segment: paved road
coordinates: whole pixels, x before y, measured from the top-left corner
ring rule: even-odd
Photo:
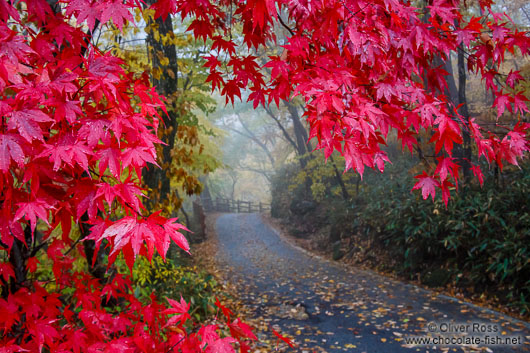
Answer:
[[[373,272],[348,268],[311,256],[287,243],[256,214],[224,214],[217,219],[216,228],[219,244],[218,258],[231,280],[237,284],[244,302],[255,309],[257,315],[274,327],[295,338],[300,350],[328,352],[449,352],[477,351],[492,352],[530,352],[530,325],[519,322],[508,317],[442,296],[420,288],[383,277]],[[465,347],[460,345],[444,346],[407,344],[406,340],[415,336],[454,340],[458,343],[465,340],[505,340],[510,336],[516,345],[478,345]]]

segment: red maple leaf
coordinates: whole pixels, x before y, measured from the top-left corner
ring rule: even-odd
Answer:
[[[183,325],[187,320],[191,318],[189,314],[190,304],[185,302],[185,301],[181,296],[180,301],[173,300],[167,297],[167,299],[171,307],[163,311],[163,314],[168,315],[174,315],[166,322],[165,327],[176,325]]]
[[[513,96],[514,112],[515,114],[519,109],[520,114],[522,115],[526,112],[530,112],[526,103],[530,100],[521,92],[518,93]]]
[[[510,102],[511,103],[514,99],[508,95],[504,95],[501,91],[501,94],[498,95],[494,101],[494,102],[493,106],[497,107],[498,113],[498,117],[499,117],[504,113],[506,106],[511,113],[512,109]]]
[[[525,79],[521,76],[520,71],[513,71],[511,70],[507,77],[506,81],[508,85],[513,89],[518,81]]]
[[[155,10],[155,19],[161,16],[164,21],[165,21],[168,15],[172,14],[176,12],[176,1],[172,0],[159,0],[152,4],[150,8]]]
[[[42,200],[35,200],[37,201],[23,202],[17,204],[18,208],[14,216],[13,221],[15,222],[23,217],[30,222],[32,232],[34,233],[35,227],[36,229],[37,219],[39,219],[49,225],[48,220],[48,211],[51,207]]]
[[[75,13],[77,20],[80,24],[86,20],[89,28],[92,32],[94,30],[95,24],[101,17],[102,8],[97,1],[83,0],[70,0],[66,8],[66,15],[70,16]]]
[[[241,88],[239,84],[236,80],[228,80],[224,85],[221,92],[222,95],[226,96],[226,103],[227,105],[230,100],[233,105],[234,103],[235,96],[241,98]]]
[[[442,182],[446,180],[448,175],[451,175],[455,181],[458,179],[458,174],[459,166],[453,162],[454,159],[450,157],[442,157],[437,157],[438,163],[434,174],[438,174]]]
[[[225,337],[219,339],[215,341],[210,345],[207,346],[205,352],[208,353],[234,353],[236,352],[231,343],[235,343],[236,341],[234,338],[230,337]]]
[[[220,72],[216,71],[211,71],[207,78],[204,82],[211,82],[212,86],[212,92],[217,88],[219,88],[223,87],[225,82]]]
[[[121,158],[121,151],[116,148],[111,147],[99,151],[98,155],[99,161],[99,173],[101,177],[107,168],[108,167],[111,175],[119,179],[121,172],[121,166],[120,162]]]
[[[436,193],[435,189],[441,186],[438,180],[424,172],[420,175],[414,177],[419,180],[414,186],[412,190],[421,189],[423,198],[424,200],[431,196],[433,201]]]
[[[450,197],[450,188],[454,186],[452,183],[447,180],[444,180],[441,184],[440,189],[441,187],[442,193],[442,199],[444,203],[446,208]]]
[[[47,16],[52,14],[52,11],[47,1],[43,0],[25,0],[26,4],[27,4],[28,8],[31,8],[33,12],[42,23],[46,23]]]
[[[474,175],[478,178],[480,185],[482,186],[484,181],[484,177],[481,169],[480,166],[472,164],[471,167],[472,170]]]
[[[398,137],[402,142],[402,150],[404,150],[405,146],[407,146],[412,155],[413,151],[413,147],[417,144],[417,141],[415,137],[414,138],[414,133],[409,130],[407,130],[403,132],[402,131],[398,131]]]
[[[113,0],[115,1],[110,1],[102,5],[102,10],[100,18],[100,21],[104,24],[112,18],[113,23],[121,30],[126,21],[133,21],[133,18],[126,4],[121,0]]]
[[[232,311],[221,303],[217,297],[216,296],[216,300],[215,304],[221,311],[228,321],[230,321],[230,318],[233,313]]]
[[[236,338],[237,339],[248,338],[253,340],[257,340],[257,338],[252,331],[251,327],[248,325],[244,323],[238,318],[231,323],[229,323],[229,327],[232,337]]]
[[[5,280],[3,281],[9,282],[9,278],[12,277],[14,278],[15,276],[12,265],[9,263],[1,262],[0,265],[0,276]]]
[[[454,23],[455,19],[459,18],[460,14],[456,12],[457,8],[453,6],[447,6],[448,1],[444,0],[434,0],[432,5],[427,6],[430,10],[432,17],[439,16],[444,22],[452,24]]]
[[[287,344],[287,345],[293,349],[295,349],[295,346],[293,342],[288,338],[282,335],[275,330],[271,326],[271,329],[273,333],[277,338],[277,345],[278,345],[280,340],[281,340]]]
[[[24,165],[24,154],[22,149],[18,141],[16,135],[8,134],[0,134],[0,171],[4,172],[8,171],[11,164],[11,159],[15,162],[20,166]]]
[[[21,136],[31,143],[35,139],[43,141],[43,137],[42,130],[38,123],[43,122],[47,122],[54,121],[49,116],[40,110],[36,109],[23,109],[25,110],[13,111],[11,114],[11,116],[8,122],[8,128],[12,130],[17,130]]]

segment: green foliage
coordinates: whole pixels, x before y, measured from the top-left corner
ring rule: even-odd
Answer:
[[[212,314],[212,309],[215,303],[215,298],[217,283],[213,277],[193,266],[180,265],[168,258],[164,262],[161,257],[155,256],[151,264],[144,258],[137,260],[133,274],[134,282],[136,286],[135,291],[135,296],[149,303],[149,297],[154,291],[157,297],[166,297],[172,299],[178,300],[181,296],[187,300],[191,305],[190,313],[198,320],[202,320]]]
[[[471,284],[478,290],[490,289],[494,288],[497,295],[505,297],[515,306],[524,311],[529,311],[528,301],[530,297],[530,195],[525,191],[530,189],[530,177],[527,168],[509,176],[513,179],[502,189],[493,183],[486,184],[483,190],[473,189],[463,190],[453,198],[446,209],[442,201],[438,198],[434,203],[422,200],[417,196],[410,195],[408,185],[398,189],[396,184],[371,188],[365,198],[372,201],[362,204],[354,205],[353,219],[357,231],[366,234],[375,233],[377,239],[383,242],[391,255],[401,259],[402,266],[399,270],[409,273],[426,272],[429,268],[445,267],[453,270],[455,282],[465,286]]]
[[[271,206],[271,215],[274,217],[284,217],[289,214],[289,206],[293,201],[302,200],[307,197],[305,190],[304,185],[300,184],[295,184],[294,187],[291,183],[293,179],[298,177],[300,173],[300,167],[296,164],[286,164],[272,177],[271,188],[272,199]]]

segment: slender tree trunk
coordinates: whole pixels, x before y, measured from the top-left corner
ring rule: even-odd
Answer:
[[[12,266],[15,275],[14,279],[11,278],[10,288],[10,292],[14,293],[24,286],[27,279],[27,261],[30,256],[30,251],[26,245],[20,240],[15,238],[10,252],[9,260]],[[26,243],[32,245],[32,240],[31,229],[28,225],[24,230],[24,235]]]
[[[464,50],[462,42],[459,46],[458,55],[458,72],[459,76],[458,95],[458,102],[461,106],[460,113],[464,118],[467,123],[470,117],[468,107],[466,93],[467,74],[466,73],[466,61],[464,55]],[[471,139],[469,131],[467,128],[463,128],[462,134],[463,138],[462,155],[462,163],[461,163],[463,171],[465,183],[468,183],[471,178]]]
[[[309,152],[307,144],[308,139],[308,135],[306,129],[302,123],[299,114],[297,107],[289,102],[285,101],[283,102],[287,106],[290,116],[293,123],[293,130],[295,135],[297,147],[300,155],[303,155]]]
[[[452,60],[451,56],[448,56],[447,60],[445,60],[444,64],[444,68],[449,74],[449,76],[447,76],[448,92],[447,93],[453,103],[457,103],[458,101],[458,89],[456,85],[455,78],[452,65]]]
[[[347,190],[343,179],[342,176],[337,167],[332,156],[330,156],[330,160],[333,166],[335,174],[335,179],[336,177],[337,182],[341,188],[342,195],[344,200],[349,200],[350,196]]]
[[[103,284],[106,282],[106,278],[107,270],[104,264],[105,260],[105,255],[103,249],[96,249],[96,244],[94,240],[83,240],[83,248],[87,259],[88,271]],[[79,223],[81,238],[84,239],[90,234],[90,230],[91,226],[87,223],[89,220],[86,212],[81,218]]]

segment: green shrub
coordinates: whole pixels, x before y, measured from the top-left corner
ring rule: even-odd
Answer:
[[[370,188],[364,196],[366,200],[377,200],[355,206],[353,219],[358,231],[382,241],[392,256],[401,259],[399,272],[412,274],[438,267],[453,269],[457,283],[464,275],[479,290],[490,288],[504,296],[515,306],[524,311],[529,311],[530,289],[530,196],[526,190],[530,190],[530,176],[527,168],[510,175],[511,181],[502,189],[492,183],[485,185],[483,189],[468,189],[454,195],[446,208],[438,197],[434,203],[430,200],[422,200],[417,194],[411,195],[409,186],[389,192],[389,185]]]
[[[139,298],[148,301],[150,296],[153,292],[159,297],[165,297],[173,299],[178,299],[182,296],[187,302],[191,303],[191,311],[195,317],[199,320],[203,319],[212,313],[210,309],[214,306],[217,283],[213,277],[203,271],[198,270],[197,266],[191,266],[179,265],[170,259],[168,259],[164,262],[161,257],[155,256],[150,264],[145,258],[137,260],[133,273],[134,282],[136,286],[135,291],[135,295]]]

